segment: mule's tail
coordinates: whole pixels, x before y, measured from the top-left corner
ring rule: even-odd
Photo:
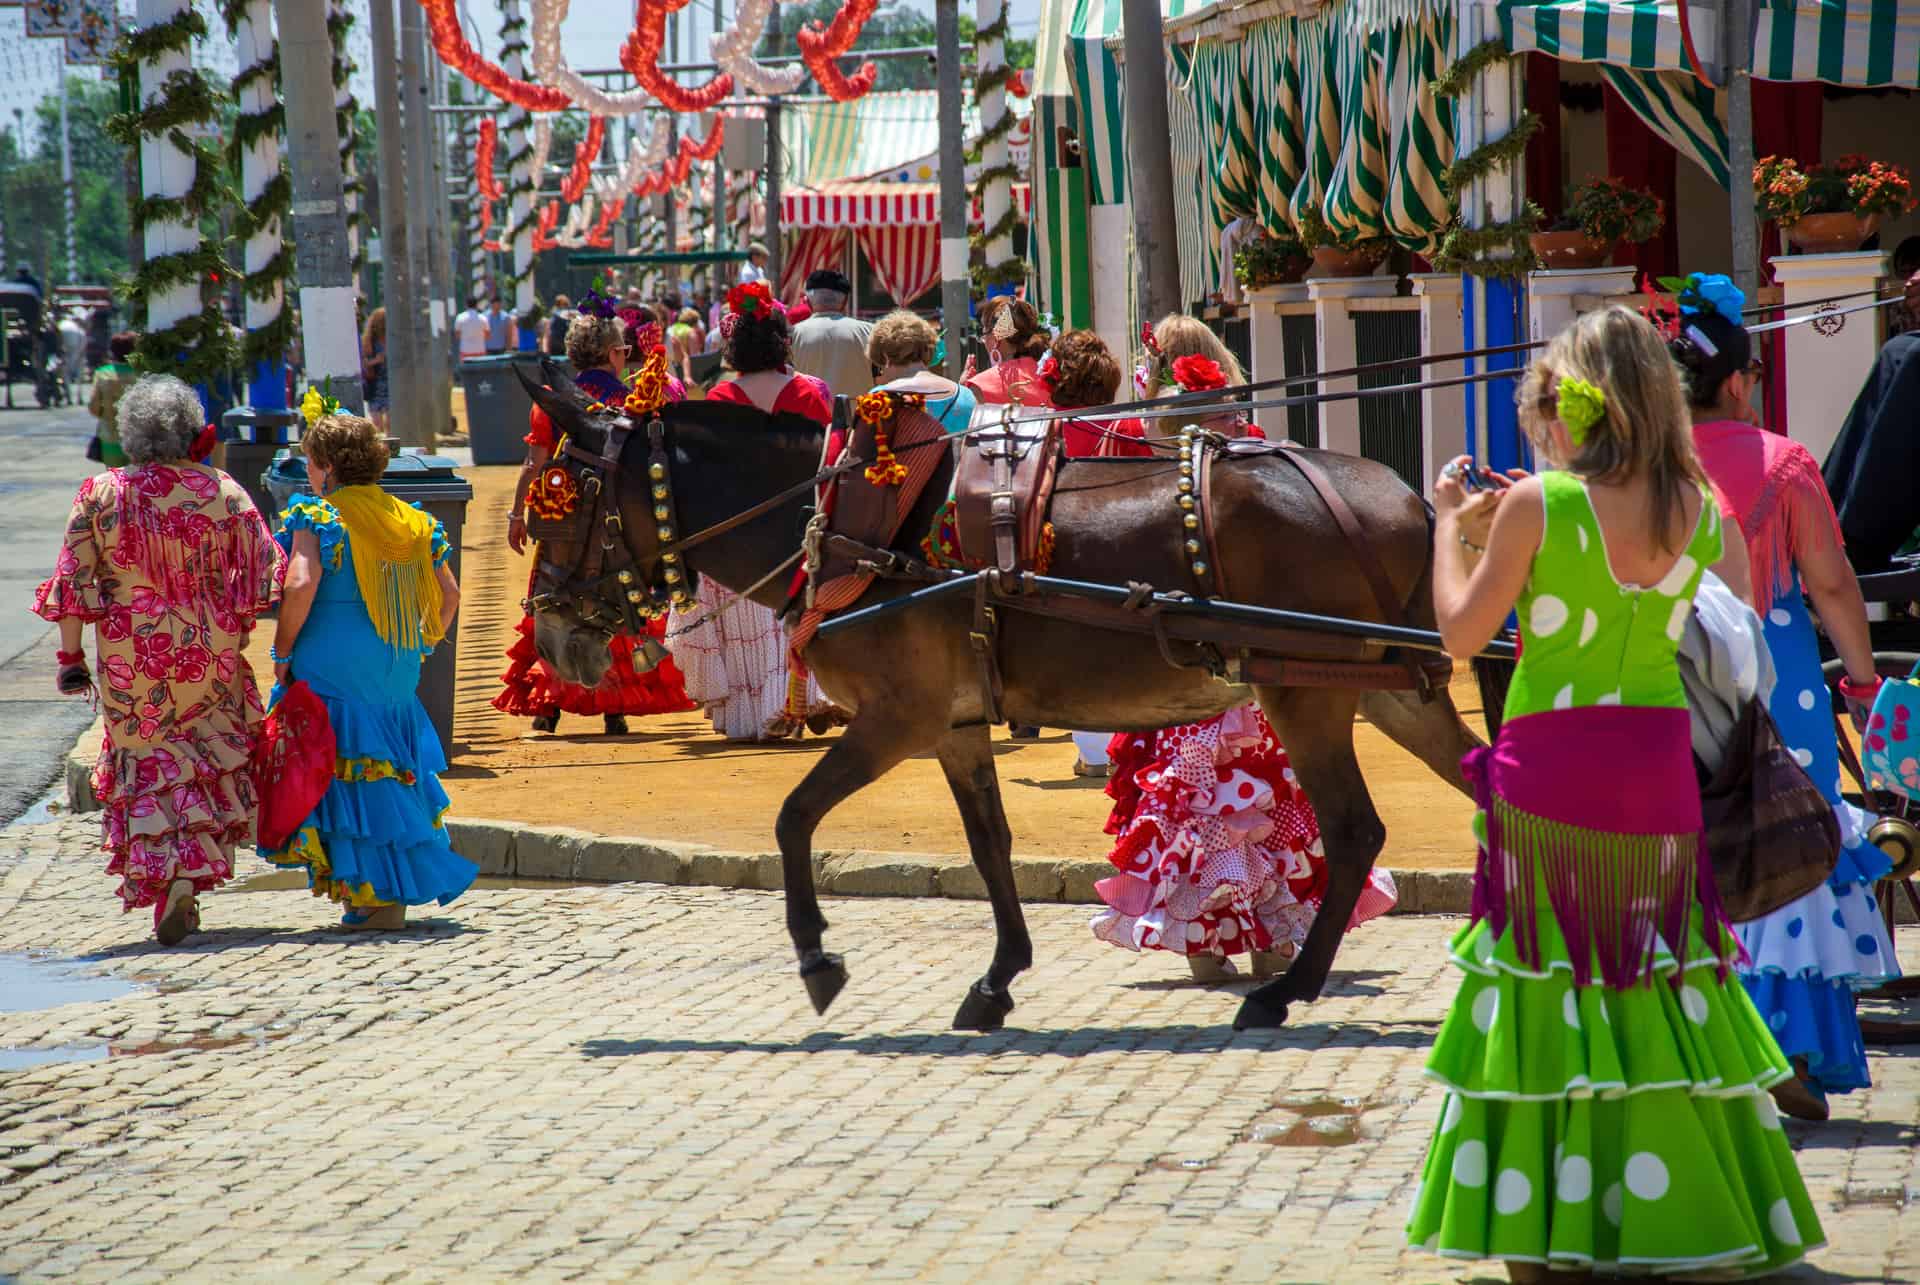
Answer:
[[[1471,664],[1483,705],[1483,712],[1490,741],[1498,735],[1509,688],[1517,668],[1517,660],[1478,656],[1472,659]]]

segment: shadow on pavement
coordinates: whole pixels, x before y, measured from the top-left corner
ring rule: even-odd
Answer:
[[[237,948],[253,948],[263,944],[334,944],[349,945],[394,939],[416,942],[484,934],[489,930],[448,919],[409,920],[406,928],[396,933],[372,932],[348,932],[336,925],[304,929],[213,928],[194,934],[180,945],[166,948],[150,937],[78,956],[83,962],[152,957],[185,956],[214,953]]]
[[[588,1040],[580,1046],[583,1056],[598,1058],[694,1053],[809,1053],[837,1051],[873,1056],[981,1057],[1007,1055],[1078,1057],[1090,1054],[1147,1051],[1181,1054],[1213,1054],[1233,1047],[1302,1048],[1424,1048],[1431,1043],[1433,1022],[1304,1024],[1267,1032],[1237,1033],[1225,1022],[1215,1026],[1186,1025],[1154,1028],[1085,1027],[1044,1030],[1008,1030],[986,1034],[948,1032],[850,1037],[833,1032],[819,1032],[789,1042],[689,1038]]]

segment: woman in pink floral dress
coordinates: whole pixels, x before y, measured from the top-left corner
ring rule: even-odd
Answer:
[[[256,802],[249,762],[263,709],[243,649],[256,617],[278,598],[281,554],[245,491],[226,474],[193,460],[212,445],[191,387],[172,376],[149,376],[124,393],[116,413],[127,465],[90,478],[79,489],[54,575],[38,588],[33,610],[61,628],[59,687],[66,693],[97,691],[106,719],[106,739],[94,773],[94,789],[104,808],[104,844],[125,910],[152,906],[158,940],[173,946],[199,925],[196,896],[232,877],[234,846],[253,836]],[[98,672],[90,677],[82,647],[82,628],[94,624]]]

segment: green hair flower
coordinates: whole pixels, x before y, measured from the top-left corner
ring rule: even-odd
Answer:
[[[1604,417],[1606,404],[1605,394],[1598,386],[1576,377],[1562,377],[1558,384],[1556,412],[1558,417],[1567,430],[1570,439],[1575,446],[1584,446],[1589,430]]]

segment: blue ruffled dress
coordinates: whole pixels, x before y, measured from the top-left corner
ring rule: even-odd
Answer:
[[[437,777],[447,766],[437,733],[416,694],[424,652],[394,647],[379,636],[363,602],[349,552],[349,534],[332,504],[302,493],[290,501],[278,539],[289,550],[295,531],[313,531],[319,542],[321,573],[311,612],[293,647],[292,678],[306,681],[325,706],[336,738],[335,780],[283,850],[260,852],[274,865],[306,868],[312,890],[359,912],[383,903],[448,904],[469,887],[478,873],[475,864],[453,851],[442,822],[450,802]],[[435,565],[445,562],[452,549],[438,521],[431,536]]]
[[[1814,628],[1795,572],[1790,585],[1776,595],[1763,620],[1763,631],[1779,676],[1768,708],[1785,744],[1835,808],[1843,843],[1830,881],[1778,911],[1735,928],[1751,960],[1740,977],[1785,1054],[1805,1059],[1810,1079],[1824,1092],[1846,1092],[1870,1083],[1856,1011],[1856,991],[1873,988],[1901,974],[1874,893],[1875,883],[1891,869],[1891,861],[1865,837],[1873,819],[1843,800],[1835,731]]]

